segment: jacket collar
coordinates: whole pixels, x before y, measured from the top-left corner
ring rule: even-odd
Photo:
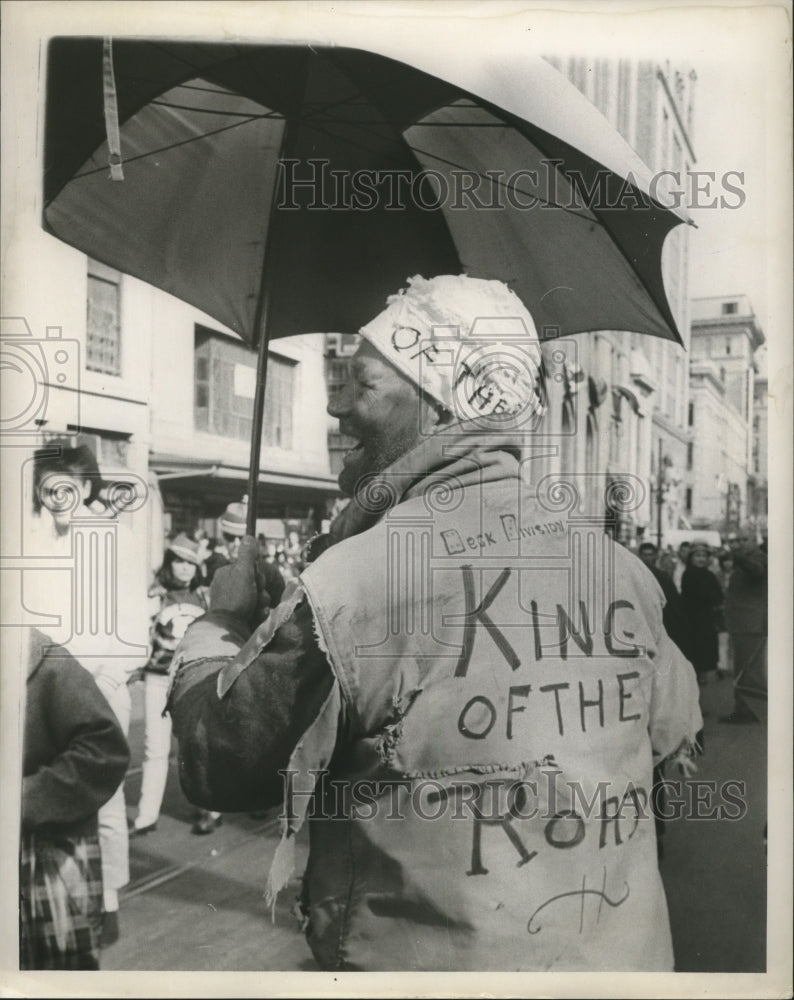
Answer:
[[[380,473],[363,478],[355,495],[330,527],[331,544],[360,533],[375,525],[390,509],[402,502],[422,495],[426,490],[443,488],[458,489],[489,482],[520,478],[519,454],[514,435],[487,435],[471,433],[455,423],[444,427],[437,433],[422,440],[418,445]]]

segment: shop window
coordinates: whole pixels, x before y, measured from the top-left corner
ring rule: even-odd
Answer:
[[[220,436],[243,440],[250,439],[256,379],[256,353],[244,346],[197,325],[196,330],[194,364],[194,422],[196,429]],[[269,357],[262,440],[264,445],[286,449],[293,445],[293,415],[296,361],[271,353]]]
[[[121,348],[120,295],[121,273],[89,259],[88,265],[87,286],[86,365],[86,369],[116,376],[121,376]]]

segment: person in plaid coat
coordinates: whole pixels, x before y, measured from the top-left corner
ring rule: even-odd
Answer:
[[[123,781],[129,761],[128,744],[115,715],[90,674],[62,646],[54,645],[40,632],[32,628],[29,649],[23,757],[20,872],[20,968],[42,970],[93,970],[98,968],[98,947],[102,918],[103,890],[97,814]]]

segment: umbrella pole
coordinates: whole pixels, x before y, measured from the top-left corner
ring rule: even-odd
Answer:
[[[256,384],[253,411],[248,487],[248,503],[246,519],[246,533],[255,537],[261,448],[270,338],[271,284],[270,279],[275,253],[283,223],[283,213],[279,211],[277,205],[284,169],[284,159],[291,155],[297,135],[298,127],[297,119],[289,117],[285,119],[285,128],[270,209],[268,232],[263,257],[263,264],[253,326],[254,337],[258,335],[258,350]]]

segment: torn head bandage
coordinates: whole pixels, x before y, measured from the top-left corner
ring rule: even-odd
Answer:
[[[392,365],[440,405],[463,421],[484,417],[507,421],[541,415],[546,410],[541,351],[535,324],[519,297],[501,281],[477,279],[462,275],[443,275],[426,280],[419,275],[408,279],[408,287],[388,298],[386,309],[358,331]]]

